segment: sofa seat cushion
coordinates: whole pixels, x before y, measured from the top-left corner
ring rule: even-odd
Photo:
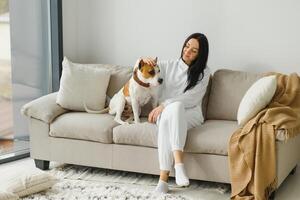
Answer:
[[[59,137],[76,139],[94,141],[104,143],[112,143],[112,131],[113,127],[120,125],[114,121],[114,117],[108,114],[92,114],[84,112],[71,112],[62,115],[55,119],[50,125],[50,131],[49,135],[53,137]]]
[[[228,146],[229,140],[233,132],[238,129],[237,121],[221,120],[206,120],[202,125],[189,130],[186,142],[185,151],[192,153],[205,153],[209,154],[228,155]]]
[[[141,123],[137,124],[126,124],[118,126],[113,128],[113,142],[117,144],[126,144],[140,146],[153,147],[157,147],[157,136],[156,131],[157,133],[157,128],[156,124],[151,123],[147,122],[147,118],[141,118]]]
[[[231,135],[238,127],[237,121],[217,120],[206,120],[202,125],[189,130],[188,133],[185,149],[186,152],[193,153],[202,153],[222,155],[227,155],[227,145]],[[118,126],[113,129],[113,142],[119,144],[124,144],[142,146],[153,147],[157,147],[157,126],[154,124],[148,123],[144,118],[141,124],[136,124],[124,125]]]

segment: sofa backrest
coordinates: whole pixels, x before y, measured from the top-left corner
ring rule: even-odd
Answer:
[[[109,69],[111,72],[111,74],[109,84],[107,90],[107,94],[110,98],[111,97],[121,89],[126,83],[130,78],[132,74],[133,68],[133,67],[118,66],[112,65],[111,65]]]
[[[221,69],[216,71],[213,75],[209,98],[208,97],[207,115],[207,119],[233,120],[237,120],[237,113],[240,102],[246,92],[255,81],[259,79],[262,75],[246,72],[229,70],[225,69]]]
[[[107,94],[110,98],[117,92],[121,89],[130,78],[132,74],[133,68],[133,66],[129,67],[130,66],[122,66],[107,64],[83,64],[91,67],[102,68],[108,69],[111,73],[110,79],[107,90]]]
[[[212,76],[210,76],[209,82],[207,88],[206,87],[206,92],[204,96],[203,95],[202,103],[201,108],[202,106],[202,112],[204,120],[206,120],[207,116],[207,109],[209,97],[210,93],[212,80]]]
[[[111,97],[122,88],[125,84],[130,78],[132,74],[133,67],[129,67],[112,65],[98,64],[97,67],[102,67],[110,70],[111,71],[111,75],[107,91],[107,96]],[[210,77],[210,79],[205,95],[204,95],[201,107],[202,107],[203,115],[204,119],[206,119],[206,113],[208,102],[209,93],[211,85],[212,80],[211,82],[212,77]],[[143,107],[142,110],[141,116],[146,117],[147,117],[149,113],[152,109],[152,107],[151,103],[149,103]]]
[[[201,108],[202,106],[203,115],[204,119],[214,119],[233,120],[237,120],[237,111],[241,100],[244,95],[249,87],[257,80],[261,77],[261,75],[247,72],[235,71],[226,69],[222,69],[215,72],[211,77],[208,85],[207,90],[203,98]],[[89,65],[97,67],[105,68],[111,71],[111,75],[109,83],[107,90],[107,95],[111,97],[122,88],[132,75],[133,67],[104,64],[87,64]],[[152,108],[151,104],[146,104],[142,109],[141,117],[142,116],[146,117]]]

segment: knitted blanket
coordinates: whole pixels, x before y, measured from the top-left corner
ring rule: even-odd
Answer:
[[[228,148],[232,192],[231,195],[231,199],[238,200],[242,199],[247,200],[253,199],[258,200],[266,200],[269,196],[276,188],[277,184],[276,169],[276,160],[275,141],[276,137],[275,132],[278,129],[285,129],[285,138],[286,140],[295,136],[300,133],[300,77],[295,73],[290,75],[286,75],[275,73],[270,73],[267,75],[276,75],[277,79],[277,88],[273,98],[267,107],[262,110],[253,118],[247,122],[244,126],[235,131],[231,137]]]

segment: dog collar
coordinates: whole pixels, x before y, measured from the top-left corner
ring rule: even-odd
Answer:
[[[136,82],[140,85],[144,87],[148,87],[151,85],[149,83],[145,83],[140,80],[137,75],[137,70],[138,69],[134,70],[134,74],[133,77]]]

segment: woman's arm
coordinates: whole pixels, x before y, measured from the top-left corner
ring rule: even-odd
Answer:
[[[157,63],[157,58],[154,58],[149,57],[145,58],[142,58],[138,59],[137,63],[138,62],[139,64],[140,60],[144,60],[142,61],[149,65],[151,66],[155,66]]]
[[[135,66],[139,66],[138,65],[141,60],[151,66],[159,65],[157,66],[163,69],[165,69],[167,64],[167,61],[161,61],[156,58],[146,57],[148,58],[139,58],[136,63]]]

